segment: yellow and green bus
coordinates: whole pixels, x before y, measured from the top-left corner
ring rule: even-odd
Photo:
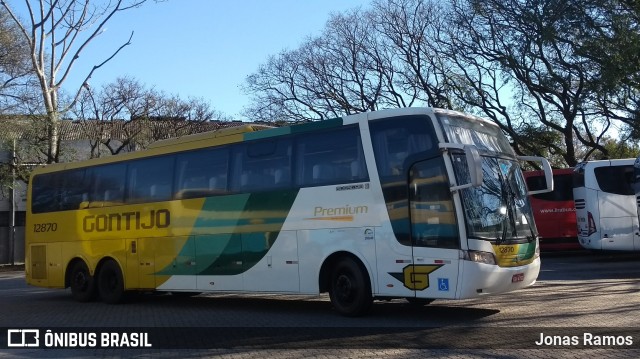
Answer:
[[[364,113],[324,121],[267,129],[250,125],[157,142],[147,150],[79,162],[48,165],[33,171],[27,195],[26,278],[29,285],[71,289],[72,296],[81,303],[98,298],[107,303],[120,303],[130,291],[163,291],[175,293],[203,293],[207,292],[316,294],[328,292],[332,305],[341,315],[356,316],[368,312],[374,299],[406,298],[410,303],[425,304],[435,299],[464,299],[505,292],[533,285],[540,270],[538,238],[518,159],[500,129],[491,122],[457,112],[427,108],[407,108]]]

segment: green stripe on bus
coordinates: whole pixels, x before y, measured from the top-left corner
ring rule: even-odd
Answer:
[[[291,126],[286,126],[282,127],[264,130],[259,131],[249,132],[243,134],[243,140],[252,140],[279,136],[286,135],[291,133]]]
[[[308,123],[289,126],[259,131],[245,133],[243,136],[243,140],[251,140],[267,138],[296,133],[308,132],[325,129],[343,126],[343,119],[340,117],[327,120],[310,122]]]
[[[532,243],[522,244],[521,243],[520,248],[518,253],[522,261],[523,260],[527,260],[533,258],[535,254],[536,244],[535,242],[530,242]]]
[[[202,275],[230,275],[239,274],[249,269],[262,259],[273,245],[282,227],[297,196],[298,189],[215,197],[207,198],[192,231],[192,235],[176,257],[192,257],[196,252],[197,274]],[[188,270],[169,265],[157,273],[164,275],[177,275],[194,274]]]

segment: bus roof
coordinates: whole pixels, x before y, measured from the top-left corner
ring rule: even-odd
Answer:
[[[341,117],[279,127],[274,127],[263,124],[249,124],[174,138],[157,141],[149,145],[147,149],[110,156],[73,162],[57,163],[39,167],[34,170],[33,174],[52,172],[76,168],[106,164],[168,153],[172,153],[191,150],[206,147],[212,147],[257,139],[273,137],[296,133],[309,132],[341,126],[349,121]],[[381,110],[370,112],[364,117],[366,121],[380,118],[404,115],[413,115],[424,114],[432,111],[436,114],[469,118],[484,124],[497,127],[495,123],[488,120],[454,111],[437,108],[410,107],[404,108]],[[362,118],[363,113],[348,116],[355,122]]]
[[[618,166],[633,165],[636,159],[634,158],[630,158],[626,159],[621,159],[601,160],[587,161],[579,163],[575,167],[575,171],[579,172],[583,171],[587,168],[603,167],[610,166]]]
[[[223,137],[241,134],[268,129],[274,128],[273,126],[250,124],[227,128],[221,130],[211,131],[167,139],[154,142],[149,145],[148,149],[173,146],[206,141],[206,145],[217,144],[216,140]]]
[[[295,133],[299,133],[340,126],[344,123],[341,117],[327,120],[277,127],[260,124],[249,124],[227,128],[163,140],[156,141],[143,150],[123,153],[116,155],[71,162],[57,163],[40,166],[34,170],[33,174],[46,173],[89,166],[93,166],[152,156],[191,150],[199,148],[211,147],[263,138],[275,137]]]

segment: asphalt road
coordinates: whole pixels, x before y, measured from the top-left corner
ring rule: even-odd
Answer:
[[[103,332],[115,332],[131,341],[132,333],[145,333],[151,347],[135,349],[112,348],[36,349],[30,348],[0,349],[0,356],[29,358],[50,357],[208,357],[213,356],[233,358],[329,357],[376,358],[424,357],[473,358],[581,357],[628,358],[640,357],[640,254],[602,255],[580,252],[555,254],[543,253],[542,271],[535,286],[520,291],[471,300],[453,301],[436,301],[428,306],[415,308],[402,300],[376,302],[369,316],[358,318],[344,318],[333,311],[327,296],[313,297],[269,295],[202,295],[190,298],[180,298],[167,295],[139,295],[123,305],[108,305],[98,302],[80,304],[72,300],[69,290],[54,290],[26,286],[22,272],[0,271],[0,344],[6,348],[8,328],[37,328],[43,332],[48,329],[55,333],[94,332],[98,342]]]

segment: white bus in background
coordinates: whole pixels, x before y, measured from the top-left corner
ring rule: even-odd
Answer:
[[[629,251],[640,250],[640,236],[636,198],[635,192],[633,188],[634,166],[634,159],[620,159],[616,160],[589,161],[581,163],[576,166],[574,172],[574,198],[575,202],[579,242],[585,249],[600,250]]]

